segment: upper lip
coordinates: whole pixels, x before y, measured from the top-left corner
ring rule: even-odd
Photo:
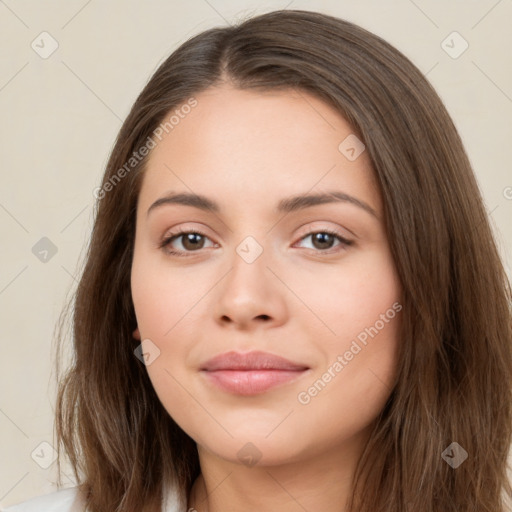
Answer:
[[[308,369],[309,367],[300,363],[296,363],[284,358],[270,353],[258,351],[253,351],[245,353],[240,353],[233,351],[221,354],[210,359],[203,364],[200,369],[206,371],[233,370],[284,370],[295,371]]]

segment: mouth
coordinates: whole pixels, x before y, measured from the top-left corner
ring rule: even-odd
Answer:
[[[248,353],[229,352],[215,357],[206,362],[200,369],[201,372],[210,383],[226,392],[241,395],[257,395],[279,386],[289,383],[304,375],[310,369],[307,365],[296,363],[284,358],[269,353],[253,351]]]

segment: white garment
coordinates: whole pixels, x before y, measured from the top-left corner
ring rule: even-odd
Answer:
[[[73,503],[77,495],[77,487],[73,487],[53,492],[46,495],[36,497],[5,509],[5,512],[71,512]]]
[[[77,491],[79,487],[70,487],[72,488],[63,489],[41,496],[36,497],[5,509],[4,512],[87,512],[80,500]],[[162,512],[180,512],[179,504],[176,493],[169,492],[167,495],[166,505],[162,508]]]

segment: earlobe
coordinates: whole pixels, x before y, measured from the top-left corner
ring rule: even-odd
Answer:
[[[136,340],[140,340],[141,339],[140,332],[138,328],[138,326],[133,332],[133,336]]]

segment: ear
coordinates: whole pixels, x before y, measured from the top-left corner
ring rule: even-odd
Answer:
[[[133,332],[133,336],[136,340],[140,340],[141,338],[140,332],[138,328],[138,326]]]

